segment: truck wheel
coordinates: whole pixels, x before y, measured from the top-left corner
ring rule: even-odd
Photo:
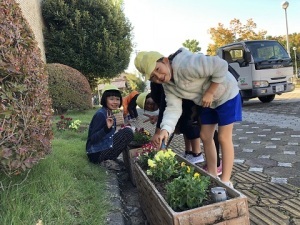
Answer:
[[[274,100],[275,96],[276,95],[267,95],[269,96],[258,97],[259,100],[263,103],[268,103]]]

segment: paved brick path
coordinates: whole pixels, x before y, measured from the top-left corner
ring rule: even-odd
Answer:
[[[235,147],[235,160],[232,180],[236,189],[240,191],[248,197],[251,225],[263,225],[290,224],[288,225],[300,224],[300,136],[300,87],[290,93],[277,96],[273,102],[269,103],[261,103],[257,98],[244,103],[243,110],[243,121],[234,125],[233,140]],[[182,135],[176,135],[171,143],[170,147],[179,154],[183,154],[184,146]],[[136,127],[143,127],[153,133],[155,127],[149,123],[143,123],[144,118],[141,116],[137,122],[133,123]],[[139,115],[143,115],[140,109]]]

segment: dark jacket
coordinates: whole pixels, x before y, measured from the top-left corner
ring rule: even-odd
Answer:
[[[86,150],[87,154],[94,153],[101,151],[106,150],[113,147],[113,137],[116,130],[116,120],[114,117],[114,125],[109,129],[106,124],[107,112],[107,108],[103,107],[97,111],[93,117],[91,122],[89,126],[88,136],[86,146]]]
[[[151,97],[155,103],[159,106],[159,113],[158,120],[155,127],[160,128],[160,124],[162,120],[164,111],[166,106],[165,95],[163,87],[161,84],[157,84],[152,82],[150,84],[151,93]]]
[[[160,124],[162,120],[164,111],[165,111],[166,106],[165,93],[162,85],[151,82],[150,84],[151,92],[151,97],[155,103],[159,106],[159,113],[158,120],[156,126],[158,128],[160,128]],[[191,117],[193,113],[192,109],[195,105],[196,106],[193,101],[189,100],[183,99],[182,104],[182,108],[183,110],[182,115],[180,119],[182,120],[183,118],[184,122],[187,122],[189,120],[191,120]]]

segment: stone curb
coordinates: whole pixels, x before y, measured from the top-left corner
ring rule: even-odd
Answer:
[[[107,219],[107,224],[110,225],[125,225],[123,214],[122,198],[120,192],[119,186],[118,179],[116,172],[112,171],[107,171],[108,174],[109,172],[110,178],[107,185],[107,190],[108,190],[110,194],[109,198],[111,201],[112,206],[113,208],[111,212],[109,214]]]

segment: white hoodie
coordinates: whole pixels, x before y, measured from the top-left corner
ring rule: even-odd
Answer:
[[[206,56],[202,54],[193,53],[181,47],[182,52],[175,56],[172,62],[173,76],[174,81],[172,81],[163,84],[166,97],[167,106],[164,112],[161,128],[167,130],[171,134],[174,130],[178,120],[182,113],[182,99],[186,99],[194,101],[194,103],[201,106],[202,97],[212,82],[219,83],[218,87],[215,93],[211,108],[215,108],[236,96],[239,92],[239,88],[236,80],[232,74],[228,70],[228,63],[224,60],[217,56]]]

